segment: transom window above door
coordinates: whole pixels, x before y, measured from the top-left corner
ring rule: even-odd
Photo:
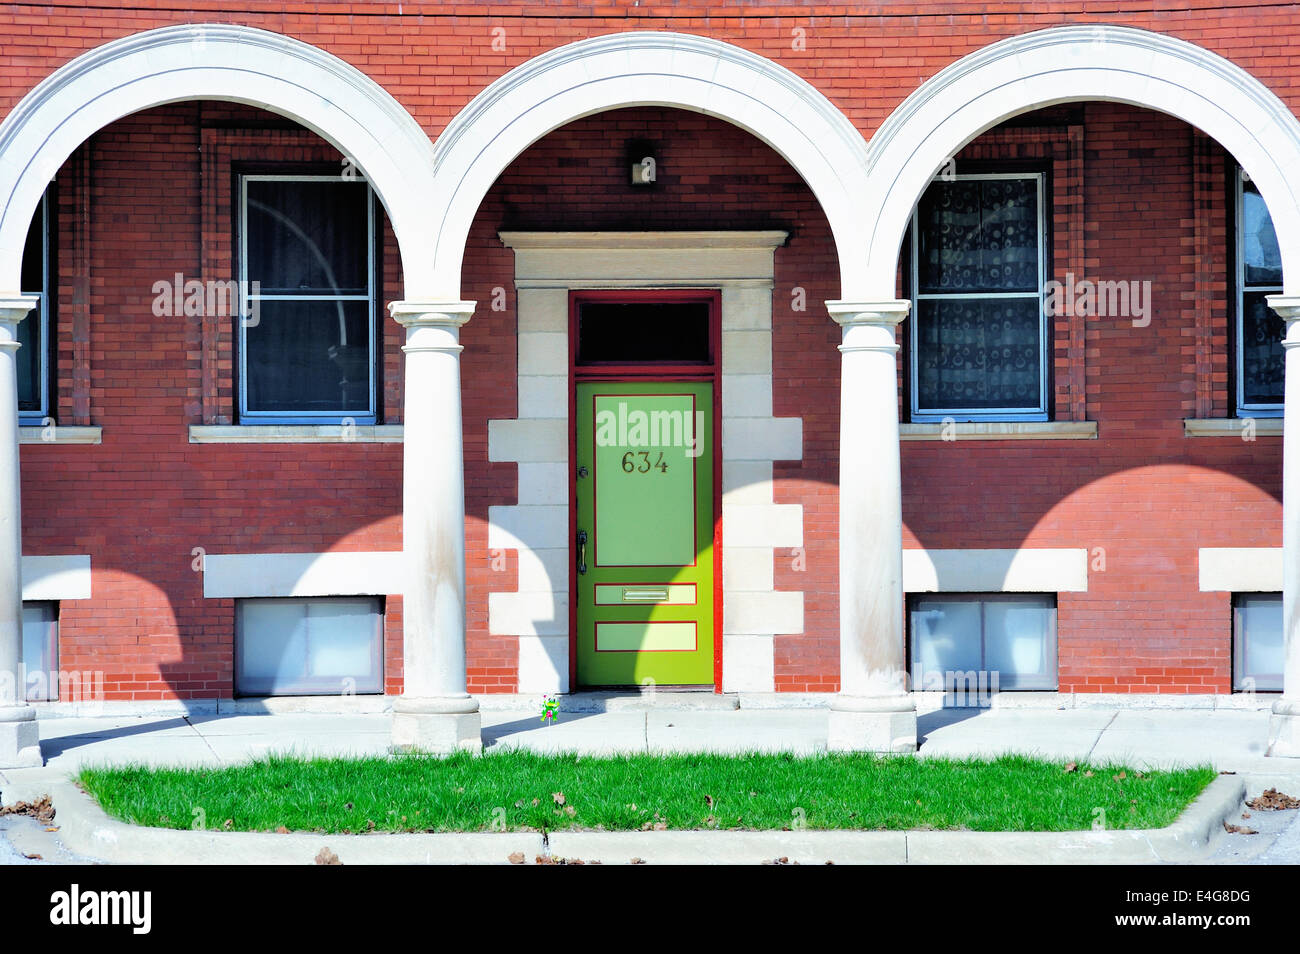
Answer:
[[[1039,173],[961,175],[932,183],[916,206],[911,231],[911,281],[914,317],[910,324],[911,417],[914,421],[961,420],[1046,420],[1048,395],[1046,325],[1043,294],[1045,270],[1044,175]]]
[[[333,176],[244,175],[240,181],[240,219],[241,279],[246,298],[239,326],[240,418],[257,422],[322,423],[350,418],[359,425],[376,422],[376,344],[375,213],[371,190],[364,180]]]
[[[708,366],[715,360],[716,345],[712,317],[718,305],[716,292],[627,292],[588,291],[574,294],[571,302],[574,340],[574,363],[588,371],[630,365],[669,367]]]

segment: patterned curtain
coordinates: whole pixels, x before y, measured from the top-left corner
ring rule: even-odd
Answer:
[[[918,206],[917,319],[918,404],[921,409],[985,410],[1005,408],[1038,409],[1041,401],[1041,313],[1037,179],[1031,178],[973,179],[934,183]]]

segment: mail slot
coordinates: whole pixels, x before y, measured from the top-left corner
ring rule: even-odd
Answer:
[[[694,605],[696,601],[696,584],[629,584],[608,583],[595,585],[595,605],[661,604],[665,605]]]

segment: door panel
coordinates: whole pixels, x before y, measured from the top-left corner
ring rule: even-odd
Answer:
[[[670,685],[708,685],[713,682],[714,632],[713,396],[711,383],[614,382],[578,383],[576,404],[577,528],[575,547],[578,683],[585,686]]]

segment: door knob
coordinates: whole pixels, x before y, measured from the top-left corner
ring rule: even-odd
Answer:
[[[578,547],[577,560],[577,570],[579,574],[586,574],[587,568],[585,557],[585,551],[587,540],[587,531],[579,529],[577,533],[577,543]]]

